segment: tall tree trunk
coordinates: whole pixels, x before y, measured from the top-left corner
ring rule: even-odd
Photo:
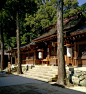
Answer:
[[[58,49],[57,51],[58,55],[57,53],[58,57],[58,77],[57,84],[62,85],[64,85],[65,71],[65,67],[64,54],[64,42],[63,38],[64,40],[63,31],[63,0],[57,0],[57,48],[58,46],[57,50]]]
[[[4,68],[4,43],[3,32],[2,21],[1,22],[1,70],[5,69]]]
[[[21,59],[20,54],[21,56],[20,51],[20,37],[19,24],[19,16],[18,18],[19,15],[17,11],[16,17],[16,21],[17,31],[16,29],[17,35],[17,50],[18,62],[18,67],[17,72],[18,74],[22,74],[21,61]]]

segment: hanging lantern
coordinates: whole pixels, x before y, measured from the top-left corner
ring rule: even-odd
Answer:
[[[67,47],[67,57],[72,57],[72,48]]]
[[[49,52],[49,48],[47,48],[47,52]]]
[[[42,52],[38,52],[38,58],[41,59],[42,59]]]

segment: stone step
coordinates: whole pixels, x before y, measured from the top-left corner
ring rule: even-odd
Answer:
[[[39,66],[35,65],[35,67],[40,68],[52,68],[52,67],[54,68],[58,68],[58,66],[41,66],[37,65]]]
[[[25,76],[34,76],[36,77],[47,78],[45,79],[50,78],[55,78],[56,76],[57,75],[46,74],[46,75],[41,73],[39,74],[25,74]]]
[[[28,78],[30,78],[43,81],[48,82],[50,80],[48,79],[42,78],[42,77],[30,75],[20,74],[22,75],[18,75],[20,76]]]
[[[34,79],[40,80],[48,82],[52,81],[52,79],[57,77],[58,70],[57,66],[53,67],[55,66],[37,66],[33,67],[33,68],[28,70],[28,71],[21,75],[19,76],[21,76]]]
[[[35,70],[48,70],[52,71],[53,70],[57,71],[59,69],[49,68],[32,68]],[[30,70],[31,70],[31,69],[30,68]]]
[[[58,66],[38,66],[40,65],[36,66],[35,64],[35,68],[58,68]]]
[[[29,74],[33,74],[31,75],[35,74],[39,74],[48,75],[57,75],[57,72],[50,71],[46,72],[42,72],[40,71],[36,72],[32,71],[31,72],[27,71],[29,72],[23,73],[27,75]]]
[[[29,69],[29,71],[33,71],[31,70],[38,71],[36,70],[45,71],[58,71],[58,69],[46,69],[36,68],[32,68],[34,69]]]
[[[34,75],[36,76],[32,75],[26,75],[28,76],[24,76],[30,78],[42,79],[46,80],[45,79],[48,81],[52,81],[52,79],[53,77],[46,76],[40,75]]]
[[[42,68],[39,69],[35,68],[37,69],[34,68],[32,69],[27,70],[29,71],[33,71],[31,70],[35,71],[39,71],[37,70],[42,71],[58,71],[58,69],[40,69]]]
[[[43,81],[48,82],[50,81],[47,79],[36,77],[33,76],[29,76],[29,78],[30,78]]]
[[[51,73],[53,72],[44,72],[46,73],[42,72],[35,72],[37,73],[31,72],[27,72],[23,74],[27,75],[31,74],[32,75],[41,75],[50,76],[54,77],[54,76],[58,74],[55,72]]]

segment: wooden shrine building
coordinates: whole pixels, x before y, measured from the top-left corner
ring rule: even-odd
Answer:
[[[64,29],[64,50],[65,64],[69,66],[69,65],[72,66],[86,66],[86,24],[85,19],[82,14],[81,12],[77,14],[70,18],[66,19],[63,21]],[[40,65],[42,64],[43,65],[56,65],[54,66],[58,65],[57,47],[57,46],[57,24],[54,25],[49,27],[44,30],[48,30],[49,31],[45,33],[39,37],[31,41],[31,43],[22,47],[21,48],[21,58],[22,64]],[[11,53],[11,65],[12,63],[12,55],[15,54],[15,64],[17,64],[17,49],[13,49],[7,52],[10,53]]]

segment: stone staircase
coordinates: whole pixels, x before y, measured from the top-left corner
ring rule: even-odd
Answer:
[[[33,66],[31,70],[31,68],[26,72],[24,74],[20,74],[20,76],[27,77],[28,78],[35,79],[47,82],[51,82],[57,79],[58,67],[56,66],[35,66],[34,68]]]

